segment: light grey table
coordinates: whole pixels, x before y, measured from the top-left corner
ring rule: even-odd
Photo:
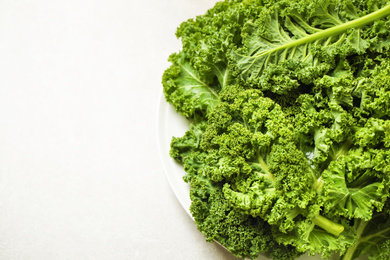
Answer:
[[[217,1],[207,0],[147,0],[143,1],[107,0],[52,0],[2,0],[0,4],[0,259],[9,260],[84,259],[233,259],[222,247],[206,242],[175,197],[165,177],[160,161],[155,137],[157,100],[161,89],[161,75],[169,65],[167,61],[169,54],[180,49],[180,43],[173,35],[180,22],[203,13]]]

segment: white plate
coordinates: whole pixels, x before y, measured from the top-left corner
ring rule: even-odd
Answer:
[[[185,173],[182,166],[170,157],[169,153],[170,149],[170,143],[173,136],[180,137],[189,129],[189,123],[187,119],[176,112],[173,107],[166,102],[163,94],[161,91],[157,113],[157,134],[160,156],[164,169],[167,178],[177,198],[190,217],[192,218],[191,214],[189,210],[191,202],[189,195],[190,188],[188,184],[184,182],[182,178]]]
[[[182,178],[185,173],[182,166],[170,157],[169,153],[171,140],[173,136],[180,137],[189,129],[189,121],[174,110],[173,106],[169,105],[165,100],[163,93],[161,93],[157,110],[157,134],[160,156],[165,173],[168,180],[177,198],[182,206],[191,218],[192,218],[191,214],[189,210],[191,202],[189,195],[190,188],[188,184],[184,182]],[[300,260],[316,260],[323,259],[319,256],[312,256],[304,255],[298,258]],[[270,259],[263,256],[261,256],[256,260],[265,260]],[[364,257],[360,257],[355,260],[364,260],[369,258]],[[337,260],[339,257],[332,257],[331,260]]]

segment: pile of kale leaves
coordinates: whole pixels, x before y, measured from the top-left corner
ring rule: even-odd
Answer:
[[[190,195],[192,202],[190,210],[199,229],[209,241],[218,241],[236,256],[255,258],[260,254],[267,254],[273,259],[293,259],[306,252],[328,258],[335,254],[346,260],[366,255],[371,259],[390,259],[390,5],[386,0],[228,0],[218,3],[205,14],[181,23],[176,34],[182,41],[182,50],[170,56],[171,65],[162,76],[165,99],[181,114],[191,121],[190,128],[183,137],[173,137],[170,155],[182,164],[186,173],[184,179],[191,187]]]

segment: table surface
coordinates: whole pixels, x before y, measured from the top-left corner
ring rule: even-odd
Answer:
[[[206,242],[175,197],[164,174],[158,153],[156,137],[156,108],[161,87],[161,75],[169,65],[167,58],[172,53],[180,50],[181,42],[174,37],[177,26],[183,21],[203,13],[217,1],[207,0],[154,0],[134,1],[116,0],[20,1],[0,0],[0,259],[14,260],[81,259],[234,259],[222,248],[216,244]]]

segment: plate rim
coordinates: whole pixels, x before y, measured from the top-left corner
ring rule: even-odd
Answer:
[[[167,128],[164,121],[168,115],[170,107],[172,109],[174,108],[166,101],[163,90],[161,90],[159,95],[158,100],[156,115],[156,133],[158,149],[160,160],[163,167],[164,174],[176,198],[179,202],[187,214],[193,219],[194,219],[190,211],[191,201],[189,197],[189,193],[184,197],[182,190],[187,188],[189,190],[190,186],[181,179],[181,182],[178,182],[174,177],[172,171],[177,171],[179,167],[183,167],[176,162],[170,157],[169,153],[169,149],[165,149],[166,147],[163,142],[163,138],[167,133]],[[184,177],[184,173],[185,175],[184,169],[181,169]],[[171,134],[170,139],[174,136]],[[174,116],[181,116],[178,114]],[[168,138],[167,136],[164,137]]]

